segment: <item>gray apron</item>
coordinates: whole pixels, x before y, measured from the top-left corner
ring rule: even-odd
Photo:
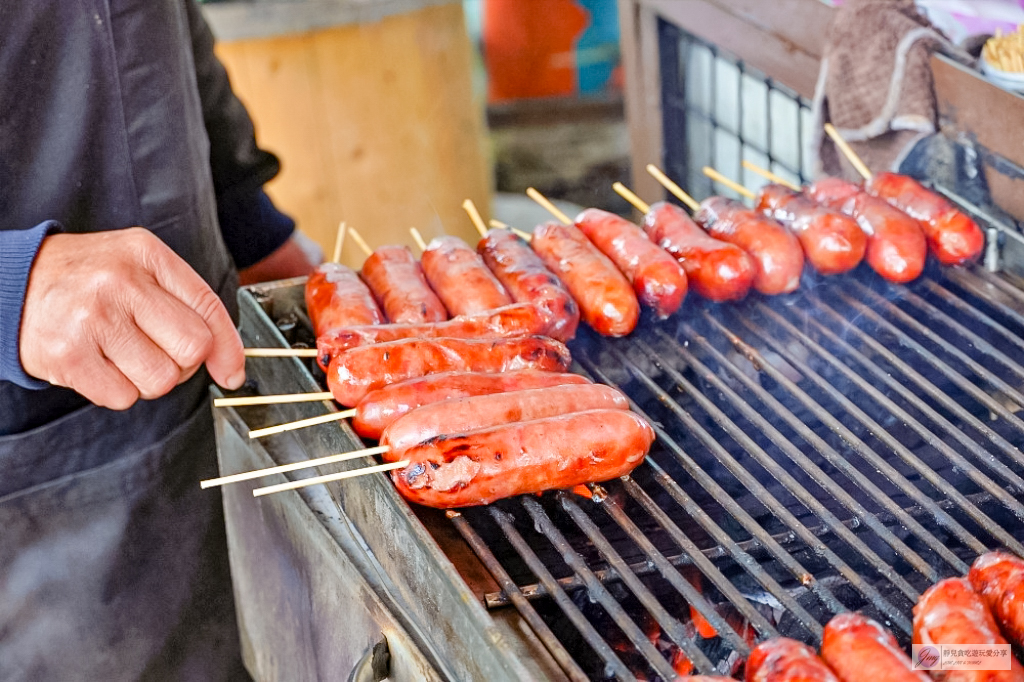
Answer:
[[[118,413],[91,405],[72,392],[52,387],[33,391],[0,381],[0,680],[236,679],[244,676],[239,660],[219,494],[199,489],[198,480],[215,474],[216,464],[206,375],[201,373],[166,397]],[[68,231],[83,232],[145,225],[187,260],[234,310],[236,275],[218,230],[211,155],[242,180],[252,167],[251,126],[211,53],[212,40],[191,0],[3,0],[0,4],[0,229],[27,229],[47,219],[59,220]],[[212,143],[206,131],[216,128],[228,132]]]

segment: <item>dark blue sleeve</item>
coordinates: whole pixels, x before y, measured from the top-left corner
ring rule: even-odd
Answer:
[[[267,194],[262,189],[258,188],[247,192],[236,192],[218,197],[217,207],[222,237],[238,268],[245,268],[261,260],[286,242],[295,229],[295,222],[276,208]]]
[[[19,333],[30,270],[44,238],[49,234],[63,230],[56,221],[47,221],[27,230],[0,230],[0,381],[9,381],[27,389],[39,389],[49,386],[48,383],[32,378],[25,373],[20,361]]]

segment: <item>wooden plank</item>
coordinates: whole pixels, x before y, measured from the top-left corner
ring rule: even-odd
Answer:
[[[359,26],[341,26],[305,34],[223,43],[217,49],[256,123],[259,142],[282,157],[282,174],[268,185],[268,191],[281,208],[295,217],[300,227],[330,253],[339,221],[344,220],[360,230],[373,247],[394,242],[414,246],[407,228],[417,226],[427,239],[444,231],[475,241],[476,234],[460,207],[466,197],[472,198],[486,215],[489,211],[489,176],[483,152],[483,105],[474,101],[471,82],[471,48],[459,4],[443,4]],[[342,257],[346,264],[358,268],[364,257],[350,240]]]

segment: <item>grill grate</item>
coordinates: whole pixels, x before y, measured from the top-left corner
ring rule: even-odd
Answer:
[[[629,339],[604,339],[585,331],[571,346],[582,372],[627,392],[635,410],[649,418],[659,435],[650,457],[631,476],[593,488],[593,501],[565,492],[448,513],[456,527],[500,583],[503,592],[486,597],[490,607],[513,603],[573,679],[671,679],[678,670],[731,674],[755,641],[781,633],[817,645],[825,622],[836,613],[857,608],[886,624],[904,644],[909,641],[911,609],[921,591],[940,578],[963,573],[977,554],[1001,546],[1024,555],[1024,452],[1024,423],[1018,414],[1024,403],[1024,294],[1000,277],[979,269],[932,271],[909,287],[889,286],[862,268],[853,275],[827,279],[806,276],[800,291],[788,297],[752,297],[740,305],[722,306],[694,300],[683,320],[656,324],[647,319]],[[700,636],[693,612],[706,619],[718,636]]]

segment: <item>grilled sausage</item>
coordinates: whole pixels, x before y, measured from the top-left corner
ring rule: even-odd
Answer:
[[[1020,646],[1024,646],[1024,560],[1004,552],[989,552],[978,557],[971,567],[968,578],[975,591],[982,596],[997,621],[1004,636],[1012,642]]]
[[[822,275],[839,274],[853,269],[862,261],[867,245],[867,236],[854,219],[833,209],[817,204],[799,192],[777,184],[768,184],[758,192],[757,208],[790,230],[798,239],[808,262]]]
[[[456,317],[443,322],[415,324],[396,324],[353,326],[317,337],[318,362],[325,371],[334,356],[352,347],[416,337],[425,338],[480,338],[546,335],[549,328],[547,319],[533,304],[524,303],[509,305],[486,312]]]
[[[308,279],[305,288],[305,299],[307,308],[316,336],[339,330],[354,325],[373,325],[383,323],[384,317],[370,291],[356,273],[346,266],[336,263],[325,263],[320,265]]]
[[[452,371],[485,372],[500,372],[524,369],[534,369],[546,371],[566,371],[572,361],[568,349],[560,342],[542,335],[516,338],[468,339],[439,338],[433,339],[412,338],[352,348],[337,355],[329,365],[327,376],[329,388],[337,402],[349,407],[355,406],[369,392],[385,385],[428,374]]]
[[[830,178],[811,184],[806,192],[814,201],[853,217],[869,238],[865,258],[871,268],[890,283],[906,283],[918,277],[923,270],[927,255],[927,244],[920,223],[884,201],[865,192],[856,184],[836,178]]]
[[[866,192],[883,199],[920,222],[931,250],[943,265],[953,265],[975,261],[984,250],[985,236],[977,223],[942,196],[928,189],[912,178],[894,173],[884,172],[875,175],[866,185]]]
[[[821,656],[834,672],[841,682],[928,682],[929,678],[925,673],[913,670],[911,660],[901,648],[893,635],[876,621],[855,613],[843,613],[832,618],[824,629],[821,650]]]
[[[692,220],[680,207],[663,201],[651,206],[650,211],[645,215],[643,227],[649,238],[677,259],[682,266],[690,284],[699,295],[713,301],[740,300],[746,296],[756,274],[756,268],[751,258],[739,247],[711,237]]]
[[[702,202],[694,218],[712,236],[740,247],[753,258],[756,270],[753,286],[759,292],[770,295],[790,293],[798,287],[803,268],[804,256],[799,242],[794,235],[776,222],[736,201],[721,197],[710,197]]]
[[[798,641],[783,637],[777,637],[763,642],[753,649],[747,661],[745,676],[746,682],[839,682],[835,675],[824,662],[817,656],[812,648]]]
[[[517,303],[533,303],[547,316],[549,324],[548,335],[563,342],[571,340],[575,335],[580,315],[578,306],[561,281],[546,267],[541,259],[524,240],[507,229],[489,230],[478,246],[478,251],[487,265]]]
[[[473,396],[441,401],[418,408],[394,421],[383,432],[380,441],[393,449],[383,457],[387,461],[401,460],[400,452],[410,447],[442,434],[454,434],[513,423],[596,409],[629,409],[629,402],[622,393],[610,387],[598,384],[565,385]]]
[[[392,384],[370,392],[358,403],[352,425],[356,432],[364,438],[379,439],[386,428],[400,417],[422,406],[441,401],[479,395],[563,385],[578,385],[591,383],[584,377],[576,374],[530,370],[498,373],[448,372],[419,377]]]
[[[617,337],[626,335],[633,331],[639,319],[639,303],[628,281],[609,259],[594,246],[577,227],[545,222],[535,230],[531,245],[547,266],[560,277],[579,306],[583,318],[594,330],[603,335]]]
[[[981,596],[976,593],[966,578],[951,578],[936,583],[922,595],[913,610],[913,643],[948,646],[976,644],[1008,644],[1001,635],[991,613]],[[933,671],[933,677],[948,682],[1024,682],[1024,668],[1011,656],[1011,671],[969,670]]]
[[[386,314],[388,321],[395,323],[417,323],[445,321],[448,317],[445,307],[427,283],[421,265],[406,246],[384,246],[374,251],[362,265],[361,275]]]
[[[598,209],[586,209],[575,220],[575,224],[598,249],[612,260],[633,286],[640,303],[651,308],[659,319],[665,319],[677,311],[681,305],[687,292],[687,276],[678,261],[648,238],[643,230],[632,223],[614,214]]]
[[[451,316],[473,314],[492,310],[512,303],[512,299],[484,263],[480,256],[465,241],[453,236],[445,236],[434,239],[428,244],[421,257],[421,264],[427,280]]]
[[[408,500],[431,507],[448,508],[487,504],[510,496],[571,487],[585,483],[604,481],[627,474],[644,459],[655,437],[651,425],[634,413],[622,410],[594,410],[517,423],[455,435],[441,436],[403,451],[401,458],[411,460],[407,467],[392,472],[392,477],[400,494]]]

